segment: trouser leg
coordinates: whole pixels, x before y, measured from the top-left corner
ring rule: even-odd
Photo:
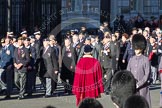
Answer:
[[[12,91],[13,87],[13,72],[12,68],[10,69],[6,69],[6,80],[7,88],[6,95],[10,95]]]
[[[64,92],[67,93],[67,79],[66,78],[62,78],[61,81],[64,87]]]
[[[107,86],[107,73],[106,73],[108,69],[102,68],[103,70],[103,78],[104,90],[106,92],[108,87]]]
[[[24,72],[25,73],[20,73],[20,93],[18,94],[23,95],[24,95],[25,91],[26,83],[26,73]]]
[[[161,85],[160,98],[160,105],[162,108],[162,80],[161,81]],[[160,73],[160,74],[161,80],[162,78],[162,73]]]
[[[57,85],[56,81],[55,80],[54,82],[53,78],[51,82],[52,88],[51,93],[54,93],[55,89],[56,91]]]
[[[52,82],[51,78],[46,78],[46,95],[51,95],[52,87]]]
[[[20,76],[18,71],[15,71],[14,74],[14,80],[16,87],[20,89]]]
[[[1,90],[2,90],[6,89],[6,85],[3,80],[3,79],[5,75],[5,71],[2,69],[0,69],[0,84]]]
[[[110,69],[107,69],[106,75],[107,75],[105,87],[105,91],[110,91],[111,84],[112,74],[112,69],[108,68]]]
[[[44,90],[46,87],[46,78],[42,77],[39,77],[41,84],[41,88],[43,85]]]
[[[33,73],[33,78],[32,76],[33,80],[32,85],[32,87],[33,85],[32,90],[36,90],[36,72],[34,68]]]
[[[68,88],[68,93],[70,93],[71,95],[72,91],[73,80],[73,78],[74,80],[73,75],[69,78],[69,82],[67,88],[68,86],[67,90]]]
[[[151,65],[151,70],[152,74],[153,84],[155,84],[157,79],[157,68],[152,66]]]
[[[32,89],[33,77],[32,79],[33,75],[33,72],[31,71],[27,73],[26,82],[26,90],[29,95],[32,94]]]

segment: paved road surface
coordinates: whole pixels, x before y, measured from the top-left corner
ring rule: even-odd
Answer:
[[[48,105],[51,105],[56,107],[57,108],[76,108],[75,103],[75,96],[57,96],[49,98],[42,98],[43,96],[43,91],[42,91],[38,89],[38,93],[34,93],[34,96],[30,98],[27,98],[23,100],[17,100],[17,95],[12,95],[12,99],[8,100],[3,100],[3,97],[5,96],[0,96],[0,108],[42,108]],[[159,97],[160,85],[155,85],[151,87],[151,92],[152,104],[152,108],[159,108]],[[103,94],[102,97],[103,98],[97,99],[103,104],[104,108],[115,108],[110,99],[110,96],[107,96]],[[62,92],[62,88],[60,85],[59,90],[59,95],[64,95],[60,92]]]

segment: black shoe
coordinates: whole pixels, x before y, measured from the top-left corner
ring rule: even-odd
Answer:
[[[69,95],[72,95],[72,92],[70,91],[69,90],[67,94]]]
[[[33,88],[32,92],[36,92],[36,88]]]
[[[23,97],[25,96],[21,95],[19,97],[18,95],[18,100],[21,100],[25,98]]]
[[[47,98],[52,97],[50,95],[47,95],[43,96],[43,98]]]
[[[0,91],[0,95],[1,94],[5,95],[6,93],[6,89],[4,89]]]
[[[27,97],[31,97],[32,95],[32,93],[28,93],[27,96]]]
[[[7,95],[3,98],[6,99],[10,99],[11,98],[10,95]]]
[[[104,94],[108,95],[111,93],[107,92]]]

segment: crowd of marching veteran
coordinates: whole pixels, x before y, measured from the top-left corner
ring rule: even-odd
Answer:
[[[45,90],[44,98],[52,96],[56,89],[57,85],[58,79],[60,79],[65,89],[64,93],[68,94],[72,94],[72,89],[69,85],[73,85],[74,76],[75,72],[75,67],[78,61],[83,57],[84,53],[84,49],[85,45],[90,45],[92,49],[91,53],[93,57],[97,59],[100,63],[102,68],[102,74],[104,85],[104,91],[106,95],[110,94],[111,88],[111,80],[116,71],[126,69],[132,71],[131,65],[137,68],[139,67],[135,65],[141,65],[135,63],[127,66],[131,59],[136,53],[134,47],[132,47],[132,39],[134,35],[139,34],[143,36],[146,40],[147,44],[145,50],[141,53],[149,59],[148,64],[150,64],[150,77],[149,79],[150,83],[155,84],[160,81],[161,77],[160,73],[162,69],[159,69],[160,60],[162,53],[162,32],[160,28],[156,28],[151,31],[149,27],[141,28],[133,28],[131,33],[126,33],[118,31],[112,33],[108,26],[108,22],[105,22],[100,26],[97,34],[89,34],[85,27],[81,27],[81,30],[78,31],[74,30],[67,32],[65,37],[61,44],[58,44],[56,38],[53,34],[49,34],[46,38],[42,39],[41,33],[39,30],[34,32],[33,35],[29,36],[27,31],[25,30],[21,32],[19,37],[14,36],[13,32],[8,32],[6,37],[1,39],[0,65],[0,82],[1,94],[5,95],[5,99],[11,98],[13,87],[16,87],[19,92],[18,99],[23,99],[27,96],[32,96],[33,92],[36,91],[36,77],[39,77],[41,83]],[[135,78],[141,77],[140,72]],[[143,61],[140,62],[142,65]],[[148,66],[142,68],[147,68]]]

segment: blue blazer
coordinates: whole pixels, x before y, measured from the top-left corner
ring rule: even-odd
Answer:
[[[1,57],[0,64],[0,68],[6,69],[9,65],[13,65],[14,49],[14,46],[10,44],[8,47],[4,47],[2,48],[2,52],[0,56]],[[8,52],[10,53],[7,53]]]
[[[133,49],[131,44],[130,41],[127,45],[127,47],[124,54],[123,59],[123,60],[127,60],[127,63],[130,59],[130,58],[134,56],[135,54],[134,49]]]

